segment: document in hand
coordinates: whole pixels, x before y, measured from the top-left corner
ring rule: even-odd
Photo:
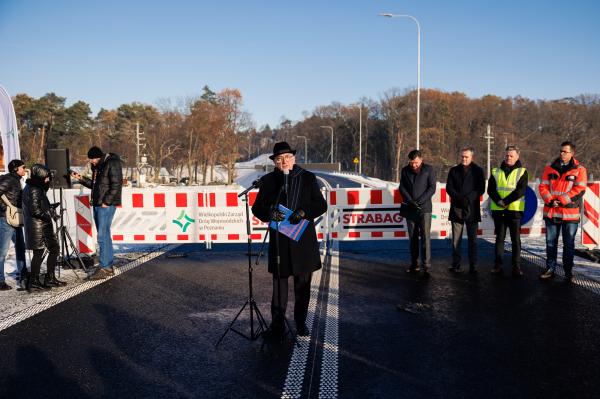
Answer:
[[[278,209],[285,214],[285,219],[278,223],[274,221],[270,221],[269,227],[274,230],[278,229],[278,231],[291,239],[298,242],[308,225],[308,220],[303,219],[297,224],[291,224],[288,220],[292,212],[291,210],[280,204],[279,203]],[[277,224],[279,225],[277,228]]]

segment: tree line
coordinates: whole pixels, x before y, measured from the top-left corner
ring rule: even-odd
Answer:
[[[144,133],[145,152],[155,180],[159,171],[163,166],[176,176],[189,176],[189,183],[208,184],[215,181],[214,169],[218,164],[227,171],[227,184],[235,180],[235,162],[251,159],[261,154],[270,153],[274,142],[284,140],[298,149],[297,162],[330,162],[332,128],[334,137],[333,160],[340,163],[342,170],[355,171],[354,158],[358,158],[359,141],[362,141],[362,173],[385,180],[398,181],[400,169],[407,163],[406,154],[416,146],[416,90],[390,90],[377,99],[363,98],[356,104],[333,103],[317,107],[311,112],[305,112],[301,121],[295,122],[283,117],[278,126],[256,128],[249,112],[244,109],[242,93],[234,88],[214,92],[206,85],[198,97],[176,100],[160,100],[156,106],[136,102],[124,104],[113,110],[101,109],[94,117],[88,103],[79,100],[67,108],[66,98],[49,93],[37,99],[24,94],[17,94],[13,100],[19,126],[22,157],[26,163],[44,162],[44,148],[69,148],[74,166],[86,163],[86,151],[92,144],[119,154],[132,172],[136,167],[136,123]],[[475,148],[476,162],[485,167],[487,152],[486,129],[490,124],[492,134],[491,153],[492,166],[500,164],[506,143],[521,147],[521,158],[532,176],[539,177],[546,163],[558,156],[559,144],[567,139],[577,144],[576,157],[588,168],[587,172],[600,177],[600,96],[585,95],[557,100],[534,100],[522,97],[502,98],[493,94],[471,99],[463,93],[428,89],[421,91],[421,113],[420,146],[426,161],[438,168],[440,181],[449,168],[456,163],[459,150],[467,145]],[[308,160],[304,160],[304,139],[296,136],[307,137]],[[359,116],[362,112],[362,134],[360,138]]]

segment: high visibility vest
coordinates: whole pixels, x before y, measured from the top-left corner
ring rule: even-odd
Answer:
[[[501,198],[505,198],[516,189],[518,182],[527,170],[523,167],[520,167],[513,170],[507,177],[501,168],[492,168],[492,174],[496,182],[497,187],[497,191]],[[490,201],[490,208],[492,211],[497,210],[502,210],[506,209],[512,211],[519,211],[523,212],[525,208],[525,197],[523,196],[518,199],[510,204],[509,204],[507,208],[503,208],[497,205],[494,201]]]
[[[578,161],[574,158],[574,163],[575,167],[567,171],[561,175],[558,170],[555,170],[552,165],[547,165],[544,170],[541,182],[539,186],[539,193],[544,202],[544,217],[550,219],[557,220],[561,220],[565,222],[579,222],[580,218],[580,200],[587,186],[587,172],[586,168],[580,165]],[[552,200],[558,200],[560,204],[557,208],[549,205]]]

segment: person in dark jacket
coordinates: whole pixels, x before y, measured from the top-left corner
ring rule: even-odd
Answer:
[[[285,142],[277,142],[274,147],[273,153],[270,157],[275,163],[275,170],[262,178],[262,184],[251,211],[257,218],[266,223],[272,220],[281,221],[283,216],[277,210],[278,203],[293,211],[289,218],[290,223],[295,224],[307,219],[308,225],[299,241],[295,241],[280,233],[270,230],[268,271],[273,275],[273,293],[271,305],[272,322],[268,332],[274,336],[282,335],[285,331],[285,315],[288,298],[288,278],[293,275],[295,297],[294,318],[298,335],[305,336],[310,334],[305,324],[308,311],[312,273],[322,267],[314,221],[314,219],[326,212],[327,204],[320,191],[314,174],[295,165],[294,150]],[[288,172],[287,192],[285,188],[284,170]],[[277,255],[280,255],[280,270],[277,266]],[[279,249],[277,245],[277,235],[278,233]]]
[[[523,216],[525,207],[525,196],[528,180],[528,173],[519,160],[520,149],[514,145],[506,146],[504,160],[498,168],[493,168],[489,178],[487,192],[490,198],[490,207],[495,229],[495,265],[491,273],[497,275],[502,274],[502,260],[504,252],[504,244],[507,228],[510,232],[512,248],[512,276],[519,277],[523,275],[520,263],[521,242],[520,237],[521,220]]]
[[[27,179],[23,194],[23,209],[26,247],[33,252],[30,277],[27,282],[27,291],[48,289],[54,286],[63,286],[67,284],[55,278],[55,268],[59,250],[59,244],[53,226],[53,217],[54,213],[47,197],[51,176],[50,171],[46,166],[39,164],[34,164],[31,169],[31,178]],[[47,271],[43,281],[39,280],[40,269],[46,248],[48,252]]]
[[[451,199],[449,217],[452,227],[452,264],[449,269],[452,272],[461,272],[461,247],[463,227],[466,226],[468,241],[469,269],[470,273],[476,273],[477,255],[477,231],[478,225],[481,220],[480,198],[485,191],[485,179],[483,169],[473,162],[474,148],[466,147],[460,151],[460,163],[450,169],[447,179],[446,190]]]
[[[407,271],[409,273],[415,273],[420,270],[418,265],[419,255],[421,251],[421,265],[425,276],[429,276],[429,271],[431,267],[431,253],[430,236],[432,212],[432,198],[436,189],[436,179],[433,167],[423,162],[422,153],[418,150],[413,150],[408,155],[409,160],[408,165],[402,168],[399,190],[402,197],[403,203],[415,209],[415,217],[406,219],[410,244],[411,264]]]
[[[5,280],[4,267],[5,259],[9,249],[11,240],[15,246],[17,270],[17,281],[22,287],[27,278],[27,270],[25,266],[25,247],[22,227],[14,227],[7,222],[6,217],[6,213],[7,205],[0,199],[0,291],[13,289]],[[22,191],[21,180],[25,173],[25,167],[23,162],[18,159],[10,161],[8,165],[8,174],[0,176],[0,196],[5,195],[9,202],[14,206],[18,208],[22,208]]]
[[[114,255],[111,232],[111,226],[117,206],[121,205],[122,181],[122,165],[120,159],[116,154],[110,153],[105,154],[99,147],[94,146],[90,148],[87,155],[90,160],[93,173],[92,180],[74,172],[70,175],[92,191],[92,202],[94,218],[98,234],[99,256],[100,267],[89,279],[103,279],[114,275],[113,263]]]

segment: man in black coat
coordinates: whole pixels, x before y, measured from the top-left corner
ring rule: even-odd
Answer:
[[[99,255],[100,267],[89,279],[103,279],[114,275],[113,263],[114,255],[111,232],[111,226],[117,206],[121,205],[122,179],[122,165],[118,155],[111,153],[106,154],[98,147],[90,147],[87,155],[91,162],[93,174],[92,179],[87,178],[73,172],[72,177],[79,180],[81,184],[92,190],[92,202],[94,218],[98,234]]]
[[[413,150],[408,155],[409,160],[408,165],[402,168],[399,190],[402,196],[403,203],[414,209],[414,216],[405,218],[407,225],[410,243],[411,261],[411,265],[407,270],[408,273],[415,273],[419,271],[418,263],[419,257],[419,252],[421,252],[421,264],[425,276],[429,276],[429,270],[431,267],[431,253],[430,236],[432,212],[432,203],[431,199],[435,192],[436,188],[436,183],[435,172],[432,166],[424,163],[420,150]]]
[[[17,263],[17,279],[20,285],[26,278],[27,274],[27,270],[25,266],[25,247],[22,227],[14,227],[9,224],[6,219],[6,215],[7,205],[0,199],[0,291],[13,289],[5,282],[4,267],[5,259],[8,252],[11,240],[14,243]],[[18,208],[22,208],[22,191],[21,180],[25,173],[25,167],[23,162],[18,159],[10,161],[8,165],[8,174],[0,176],[0,196],[5,195],[8,201],[14,206]]]
[[[466,225],[468,241],[469,269],[470,273],[476,273],[477,253],[477,230],[481,217],[480,198],[485,191],[485,179],[483,169],[473,162],[474,148],[466,147],[460,151],[460,163],[450,169],[447,179],[446,190],[451,199],[451,204],[449,215],[452,227],[452,264],[449,270],[455,272],[461,272],[461,247],[463,227]]]
[[[327,211],[327,204],[320,191],[314,174],[295,165],[295,151],[285,142],[279,142],[274,145],[273,154],[269,157],[275,162],[275,170],[262,178],[262,183],[252,209],[253,214],[263,222],[282,221],[282,216],[276,206],[280,204],[293,211],[288,220],[294,225],[306,219],[309,223],[298,242],[280,233],[276,233],[274,229],[270,229],[268,272],[273,273],[273,293],[271,305],[272,321],[269,333],[275,336],[282,335],[285,331],[285,315],[288,298],[288,278],[293,275],[295,297],[294,318],[298,335],[305,336],[310,334],[305,323],[308,311],[312,273],[322,267],[314,220]],[[280,259],[279,271],[277,263],[278,255]]]

